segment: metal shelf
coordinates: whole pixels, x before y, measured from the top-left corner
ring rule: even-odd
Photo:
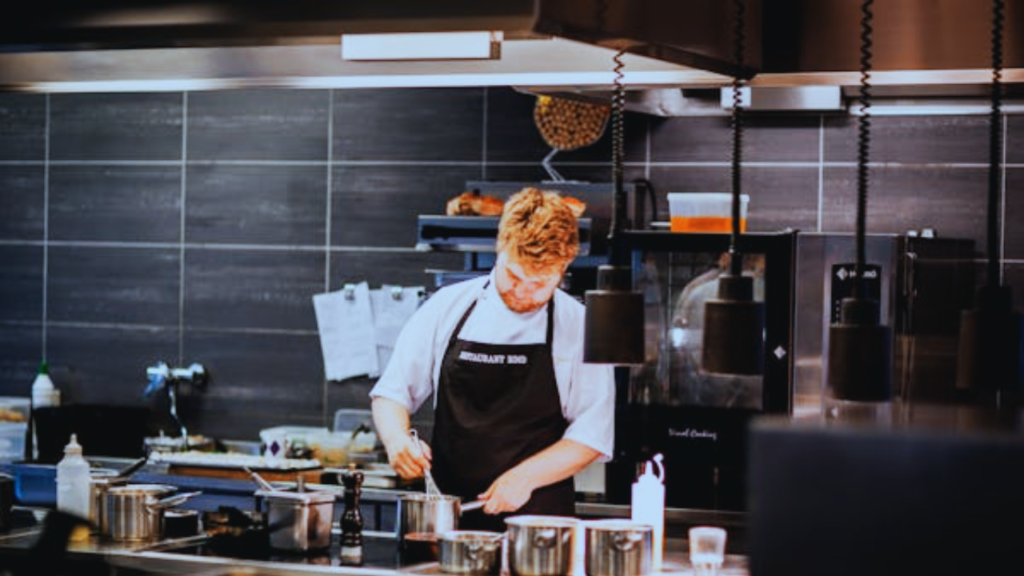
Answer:
[[[425,251],[464,252],[494,252],[497,237],[499,216],[466,216],[420,215],[417,218],[417,249]],[[579,227],[580,245],[579,256],[589,255],[592,223],[590,218],[578,218]]]

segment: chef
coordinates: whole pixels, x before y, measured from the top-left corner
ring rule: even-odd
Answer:
[[[460,528],[504,531],[504,517],[510,514],[575,515],[573,475],[594,461],[607,461],[612,455],[614,428],[614,380],[611,366],[583,364],[584,306],[558,287],[567,268],[578,252],[578,225],[574,213],[559,194],[528,187],[508,199],[500,219],[495,264],[489,275],[444,287],[431,296],[404,326],[386,370],[370,392],[375,426],[394,469],[403,478],[421,477],[428,468],[442,493],[459,496],[466,502],[478,499],[487,501],[481,511],[465,512],[459,522]],[[433,393],[435,408],[432,446],[410,437],[410,417]]]

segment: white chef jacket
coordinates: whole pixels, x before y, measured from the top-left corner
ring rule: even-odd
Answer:
[[[422,305],[403,327],[387,366],[370,393],[371,397],[382,397],[395,401],[414,413],[437,389],[442,361],[455,326],[475,299],[478,303],[457,337],[464,340],[492,344],[542,344],[546,338],[547,308],[523,314],[510,311],[496,291],[493,269],[489,276],[467,280],[440,289]],[[581,443],[601,453],[598,461],[611,460],[614,443],[614,407],[615,395],[614,374],[612,366],[583,363],[584,306],[562,290],[556,290],[552,348],[555,376],[563,415],[569,424],[563,438]]]

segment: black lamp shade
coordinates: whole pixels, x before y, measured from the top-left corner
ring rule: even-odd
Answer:
[[[870,300],[847,298],[842,303],[840,322],[831,325],[829,329],[827,385],[831,388],[833,397],[839,400],[870,402],[887,402],[891,400],[892,390],[892,333],[890,328],[879,324],[877,302]]]
[[[753,277],[724,275],[719,279],[719,298],[706,301],[705,306],[702,353],[702,370],[712,373],[747,375],[763,374],[765,312],[764,303],[753,300]]]
[[[956,387],[961,390],[984,391],[1019,392],[1022,372],[1022,315],[1012,310],[1012,295],[1008,286],[979,288],[977,308],[964,310],[961,314]]]
[[[632,291],[630,268],[604,265],[598,268],[598,289],[585,292],[584,362],[622,365],[644,363],[644,302],[642,294]]]

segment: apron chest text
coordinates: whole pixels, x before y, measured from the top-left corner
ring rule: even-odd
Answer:
[[[527,364],[527,356],[519,354],[488,354],[473,352],[464,350],[459,353],[459,360],[473,363],[486,364],[496,364],[523,365]]]

